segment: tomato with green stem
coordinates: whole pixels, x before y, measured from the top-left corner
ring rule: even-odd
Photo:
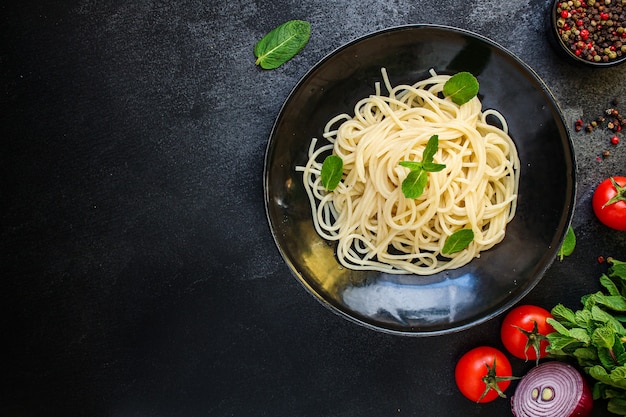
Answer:
[[[626,177],[619,176],[615,176],[606,179],[597,186],[592,197],[592,204],[593,210],[597,218],[605,225],[613,229],[622,231],[626,230]]]
[[[538,365],[539,359],[547,356],[546,349],[549,344],[547,334],[554,332],[553,327],[545,320],[552,317],[551,313],[547,310],[541,307],[532,305],[520,305],[509,311],[502,322],[501,329],[501,339],[503,344],[509,353],[518,358],[528,360],[535,360]]]
[[[492,401],[499,397],[506,398],[504,392],[509,386],[512,380],[517,378],[512,376],[512,368],[508,359],[504,353],[497,349],[489,346],[479,346],[465,353],[458,361],[455,368],[455,382],[460,391],[466,398],[479,403],[484,403]]]

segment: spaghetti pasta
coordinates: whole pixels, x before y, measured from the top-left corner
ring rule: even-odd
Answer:
[[[443,86],[450,76],[430,72],[430,77],[414,84],[392,87],[384,67],[381,74],[388,94],[382,96],[380,84],[376,84],[376,93],[356,103],[353,116],[341,114],[331,119],[325,127],[323,136],[328,143],[323,144],[315,138],[311,141],[306,165],[297,167],[303,174],[303,182],[310,201],[315,229],[322,238],[337,242],[336,254],[340,263],[348,269],[375,270],[390,273],[427,275],[463,266],[504,239],[506,225],[515,215],[520,166],[516,149],[503,116],[495,110],[482,111],[482,104],[477,97],[460,106],[442,95]],[[399,161],[419,161],[429,138],[438,135],[439,145],[433,160],[446,167],[439,172],[429,172],[427,185],[422,195],[415,199],[405,198],[400,187],[409,170],[399,165]],[[324,157],[331,153],[343,159],[343,179],[334,191],[327,191],[321,183],[321,169]],[[462,228],[472,229],[475,238],[465,249],[453,254],[442,254],[445,239]],[[487,117],[494,117],[501,126],[495,126],[487,122]]]

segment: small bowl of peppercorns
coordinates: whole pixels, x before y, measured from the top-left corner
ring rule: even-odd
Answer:
[[[551,30],[558,49],[575,61],[585,65],[599,67],[607,67],[616,65],[626,62],[626,0],[556,0],[551,11]]]

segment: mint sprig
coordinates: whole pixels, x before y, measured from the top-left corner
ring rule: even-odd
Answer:
[[[400,161],[398,164],[411,170],[402,183],[402,192],[406,198],[413,199],[420,197],[423,193],[428,181],[427,172],[438,172],[444,169],[447,165],[435,163],[434,158],[438,148],[438,135],[433,135],[430,138],[423,152],[422,161]]]
[[[575,359],[578,364],[595,382],[593,391],[595,399],[601,398],[607,400],[608,411],[620,415],[626,415],[626,330],[625,326],[626,320],[626,262],[609,259],[611,266],[600,278],[600,283],[604,290],[581,297],[582,308],[576,311],[559,304],[551,310],[553,318],[546,319],[553,327],[555,331],[547,335],[549,343],[548,350],[553,356]]]

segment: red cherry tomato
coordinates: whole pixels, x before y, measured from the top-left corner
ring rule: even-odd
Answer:
[[[514,308],[505,316],[501,328],[501,337],[503,344],[508,351],[512,355],[518,358],[528,360],[537,360],[546,356],[546,348],[549,343],[546,337],[547,334],[554,332],[553,327],[545,321],[552,317],[551,313],[545,309],[534,305],[522,305]]]
[[[499,397],[505,397],[504,392],[508,387],[512,379],[515,379],[511,376],[512,370],[511,364],[504,353],[492,347],[486,346],[481,346],[473,349],[464,354],[457,363],[455,370],[455,377],[456,385],[464,396],[473,401],[483,403],[492,401]]]
[[[592,203],[593,210],[596,216],[602,223],[611,228],[622,231],[626,229],[626,177],[614,176],[603,181],[598,185],[593,194]]]

